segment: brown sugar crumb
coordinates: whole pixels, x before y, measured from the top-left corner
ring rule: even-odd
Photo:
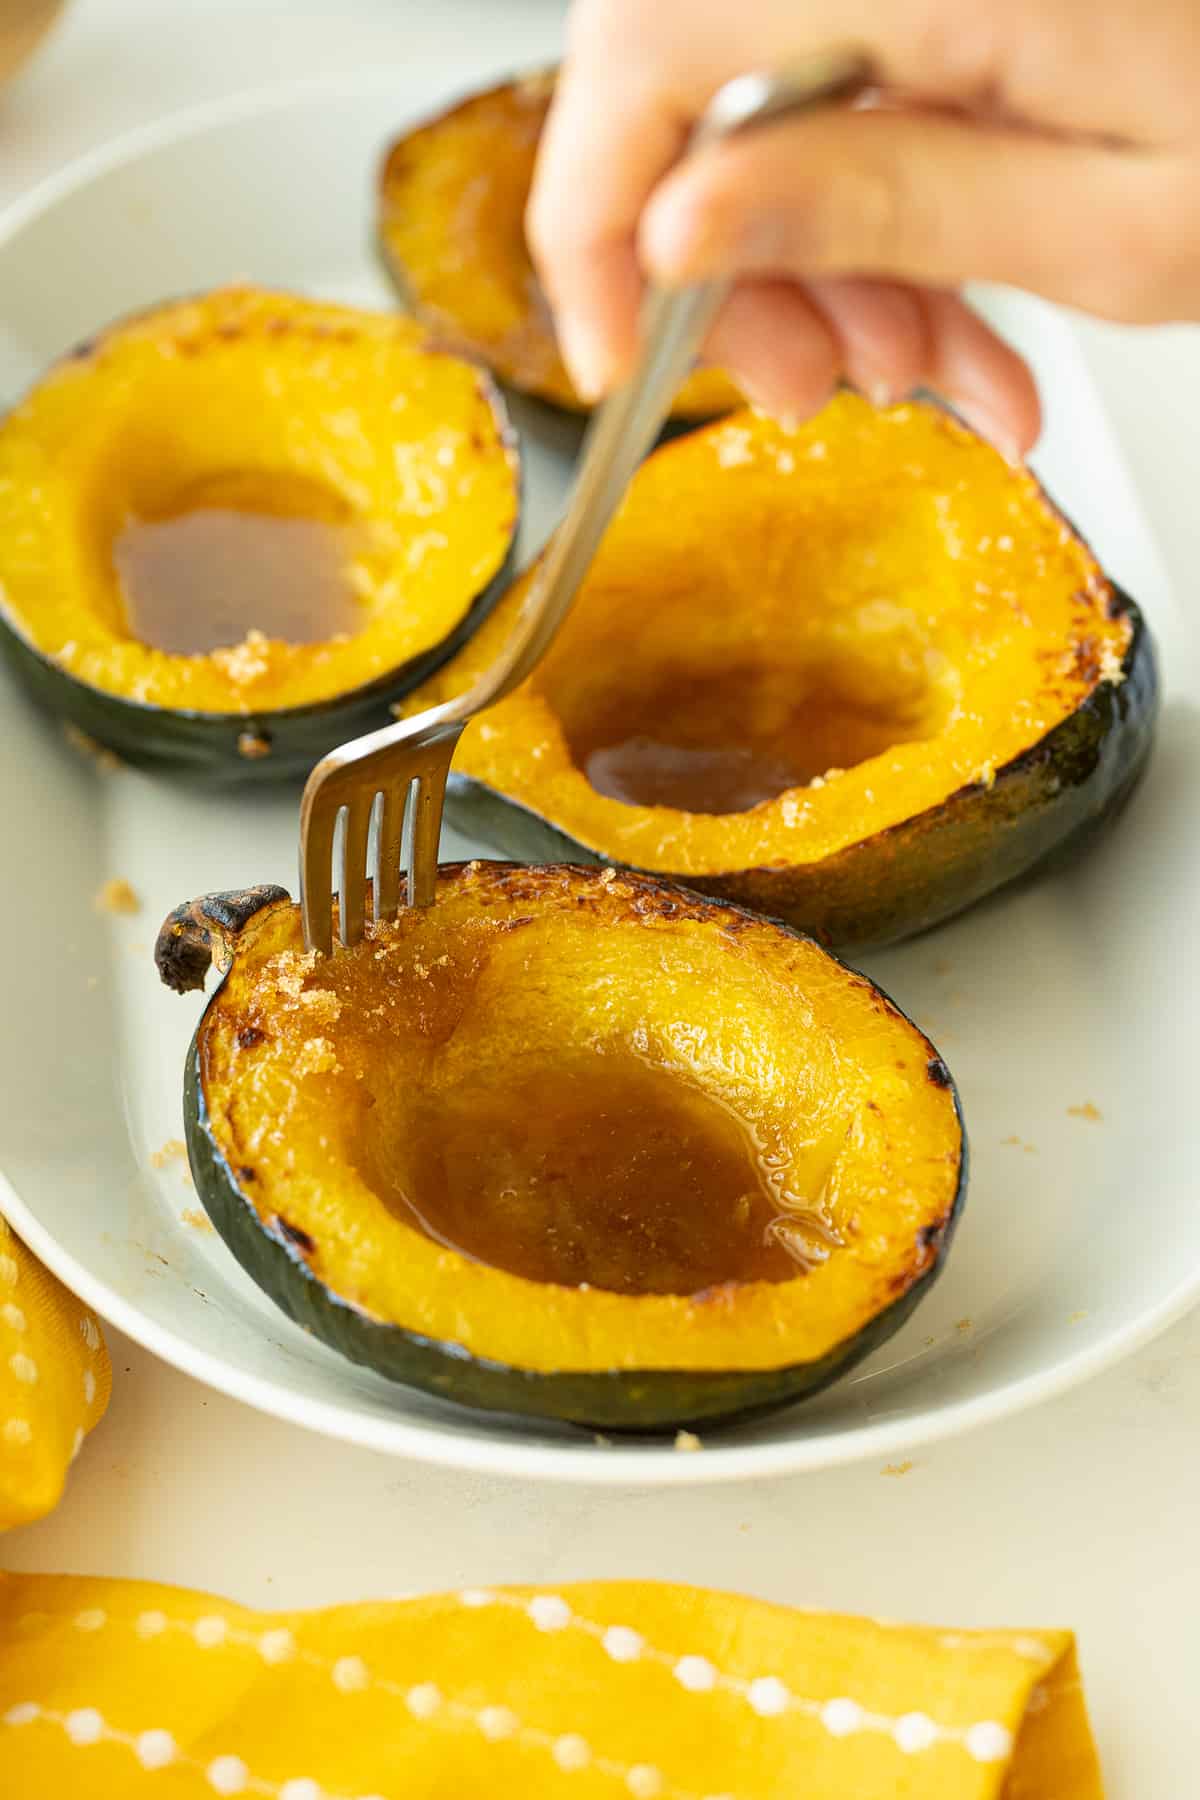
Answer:
[[[212,660],[235,685],[244,687],[269,671],[269,640],[260,630],[251,629],[242,643],[228,648],[218,648],[210,653]]]
[[[686,1430],[679,1430],[676,1434],[674,1442],[674,1448],[676,1452],[687,1453],[699,1452],[703,1448],[701,1439],[695,1434]]]
[[[315,952],[283,951],[266,964],[263,971],[263,981],[279,996],[298,1003],[302,998],[304,980],[317,964]]]
[[[174,1159],[186,1157],[186,1146],[183,1140],[175,1138],[166,1141],[159,1149],[152,1152],[150,1156],[151,1165],[156,1169],[161,1169]]]
[[[914,1462],[907,1459],[898,1463],[886,1465],[881,1472],[884,1476],[900,1478],[906,1475],[915,1467]]]
[[[139,896],[128,881],[122,878],[112,878],[104,883],[93,898],[96,910],[116,915],[132,915],[140,911],[141,903]]]
[[[341,1015],[342,1003],[338,995],[330,989],[313,989],[301,992],[298,996],[299,1003],[311,1016],[315,1022],[325,1025],[330,1025],[336,1022]]]
[[[249,731],[242,731],[237,738],[237,752],[243,759],[256,760],[270,756],[272,747],[270,739],[266,736]]]
[[[324,1037],[312,1037],[301,1046],[293,1064],[294,1073],[301,1077],[313,1074],[335,1074],[340,1072],[341,1065],[333,1045],[329,1039]]]
[[[957,1332],[964,1335],[970,1332],[973,1328],[973,1320],[969,1317],[963,1317],[955,1322],[955,1328]]]
[[[1069,1315],[1068,1322],[1071,1326],[1084,1321],[1088,1316],[1088,1309],[1081,1309],[1073,1312]]]
[[[1090,1102],[1066,1107],[1067,1113],[1071,1116],[1090,1121],[1096,1122],[1102,1120],[1103,1116],[1100,1110]]]
[[[214,1233],[215,1227],[206,1212],[197,1208],[185,1208],[180,1216],[183,1223],[193,1229],[203,1232]]]
[[[98,742],[74,724],[67,723],[63,728],[63,737],[70,747],[93,762],[104,773],[120,772],[125,766],[120,757],[114,752]]]

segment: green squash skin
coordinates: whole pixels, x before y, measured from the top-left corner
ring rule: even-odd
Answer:
[[[1119,683],[1101,682],[1077,710],[1034,745],[998,770],[990,787],[976,782],[958,790],[942,803],[811,866],[769,866],[704,875],[648,871],[654,877],[773,916],[824,944],[855,953],[881,948],[937,926],[1003,886],[1076,856],[1119,812],[1144,773],[1151,754],[1160,698],[1157,659],[1149,630],[1136,603],[1114,587],[1112,614],[1129,616],[1134,627]],[[447,812],[458,830],[520,860],[624,865],[577,841],[524,805],[468,775],[450,774]]]
[[[211,785],[240,785],[306,777],[316,762],[340,744],[394,722],[391,704],[419,686],[462,648],[510,584],[514,573],[514,535],[502,566],[453,632],[433,648],[366,685],[309,705],[246,714],[203,712],[154,706],[85,684],[31,646],[0,611],[0,651],[36,704],[115,752],[129,764],[187,777]],[[270,748],[248,756],[238,744],[258,740]]]
[[[259,1218],[212,1134],[203,1088],[200,1046],[203,1016],[188,1051],[184,1082],[185,1135],[194,1187],[217,1232],[249,1276],[294,1322],[343,1355],[389,1379],[470,1408],[629,1433],[670,1433],[681,1427],[742,1422],[816,1395],[858,1364],[900,1329],[939,1275],[962,1209],[968,1185],[969,1151],[958,1090],[939,1058],[930,1063],[930,1078],[950,1088],[962,1137],[958,1180],[952,1205],[940,1224],[921,1233],[934,1258],[922,1275],[868,1323],[817,1360],[772,1370],[626,1370],[563,1372],[528,1371],[475,1356],[457,1343],[438,1341],[366,1314],[318,1282],[295,1243]]]

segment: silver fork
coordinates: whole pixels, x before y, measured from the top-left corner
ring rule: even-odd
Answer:
[[[631,380],[604,402],[592,421],[566,515],[547,548],[501,656],[464,694],[337,748],[314,767],[301,798],[299,882],[307,947],[328,955],[333,949],[333,850],[338,816],[344,812],[339,914],[340,941],[351,946],[363,936],[367,907],[367,866],[371,819],[379,804],[372,909],[376,921],[394,917],[400,907],[402,839],[410,789],[416,787],[406,900],[419,908],[434,902],[446,781],[456,746],[467,721],[520,684],[542,657],[572,603],[635,468],[658,434],[728,286],[718,280],[674,291],[650,289],[642,309],[640,362]],[[859,56],[838,51],[810,57],[783,72],[740,76],[720,89],[690,137],[687,154],[751,127],[854,96],[869,82],[869,72]]]

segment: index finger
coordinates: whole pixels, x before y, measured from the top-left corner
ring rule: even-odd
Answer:
[[[637,304],[642,286],[635,249],[638,220],[655,186],[679,158],[695,121],[720,85],[745,66],[774,67],[806,52],[884,36],[876,0],[755,0],[751,31],[737,8],[688,0],[576,0],[563,67],[542,139],[526,220],[530,248],[555,314],[565,356],[580,391],[593,398],[627,370],[635,351]]]

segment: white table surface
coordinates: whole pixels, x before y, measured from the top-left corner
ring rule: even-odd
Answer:
[[[204,1587],[259,1606],[295,1606],[471,1583],[638,1576],[720,1585],[795,1603],[960,1624],[1069,1625],[1080,1633],[1085,1678],[1113,1800],[1195,1800],[1200,1749],[1200,1315],[1194,1315],[1139,1355],[1075,1393],[1001,1425],[918,1453],[902,1477],[870,1464],[751,1487],[597,1494],[436,1471],[320,1440],[203,1389],[110,1331],[115,1381],[111,1413],[77,1464],[66,1500],[49,1520],[7,1536],[0,1557],[7,1567],[140,1576]],[[0,206],[80,151],[125,128],[199,100],[284,78],[400,62],[423,9],[411,0],[167,0],[79,0],[28,73],[0,95]],[[1200,329],[1141,334],[1089,327],[1088,354],[1129,450],[1149,516],[1182,594],[1200,566]],[[561,0],[545,0],[547,45],[559,31]],[[1131,1193],[1131,1230],[1154,1229]]]

